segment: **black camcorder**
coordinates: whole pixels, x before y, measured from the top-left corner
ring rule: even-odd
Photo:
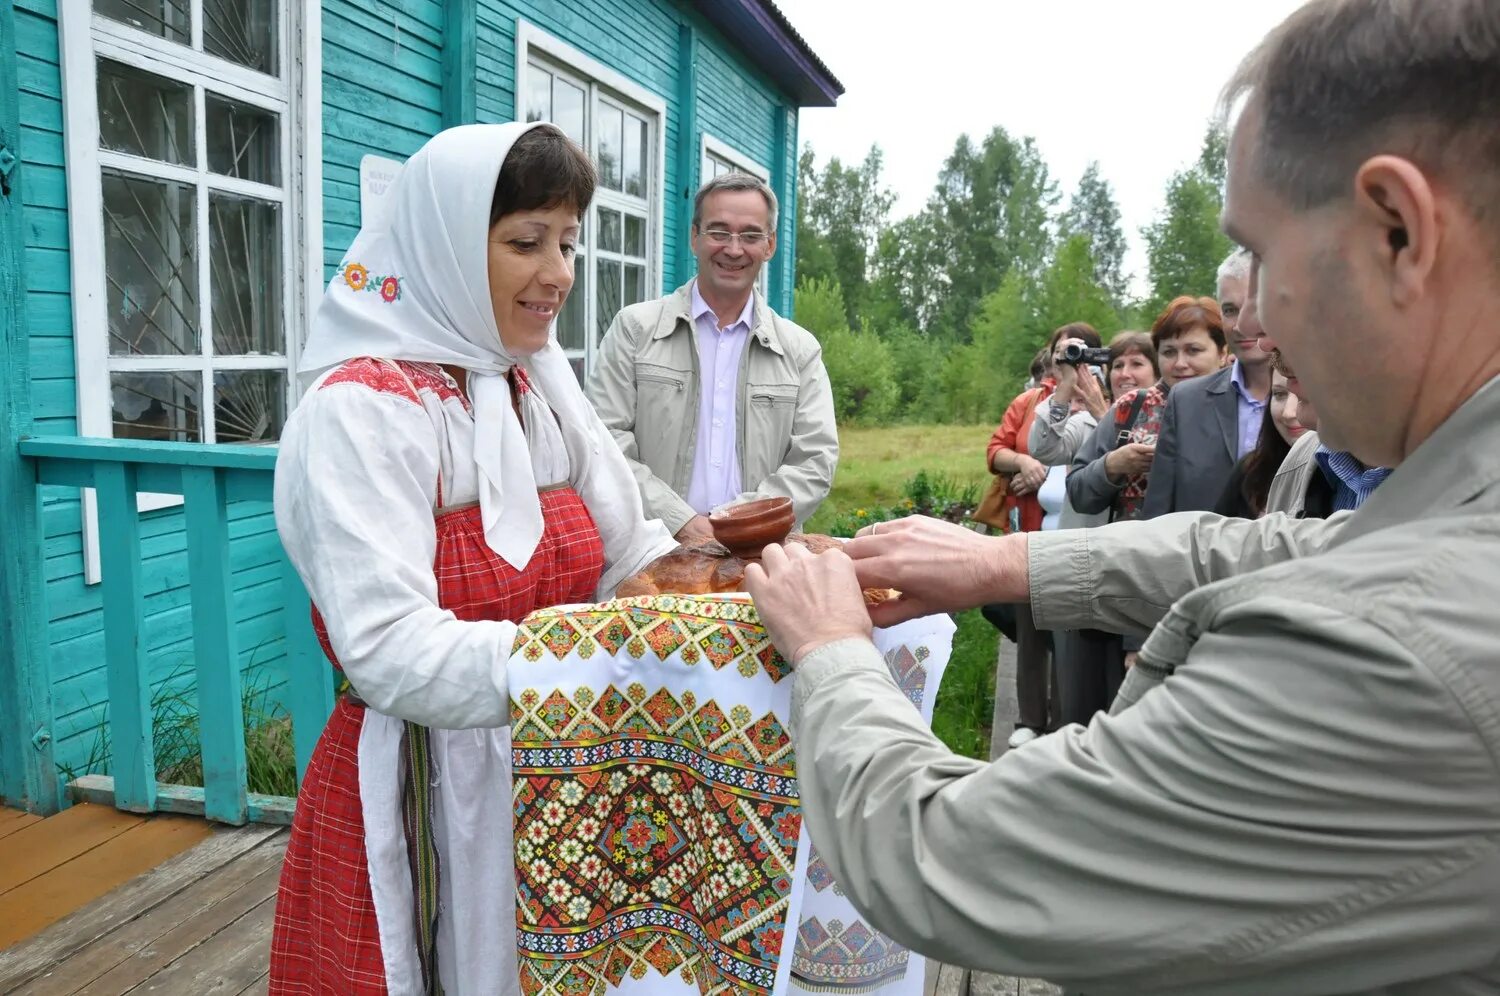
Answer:
[[[1102,366],[1107,367],[1111,361],[1110,350],[1106,347],[1089,348],[1077,342],[1070,342],[1065,345],[1058,359],[1059,362],[1076,366],[1081,365]]]

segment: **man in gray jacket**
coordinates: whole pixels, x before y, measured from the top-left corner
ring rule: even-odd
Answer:
[[[1322,520],[1229,519],[1196,512],[1097,529],[989,538],[924,518],[886,524],[822,557],[772,547],[746,577],[763,619],[797,669],[793,718],[801,795],[812,839],[870,925],[949,963],[1061,981],[1095,993],[1486,995],[1500,991],[1500,359],[1494,301],[1500,293],[1500,4],[1484,0],[1313,0],[1290,17],[1240,68],[1227,97],[1245,102],[1231,139],[1224,228],[1258,257],[1251,275],[1264,323],[1316,400],[1328,444],[1395,471],[1361,509]],[[988,764],[956,756],[934,738],[901,694],[868,637],[870,624],[1028,596],[1041,625],[1153,630],[1111,713]],[[905,594],[867,613],[860,586],[895,586]]]
[[[774,313],[756,287],[761,270],[775,253],[777,204],[774,192],[757,177],[732,172],[709,181],[696,195],[691,237],[699,276],[669,296],[624,308],[607,331],[586,392],[634,470],[648,516],[659,517],[681,541],[713,538],[706,515],[721,504],[760,497],[790,496],[799,526],[811,516],[831,488],[838,450],[832,394],[818,342],[809,332]]]

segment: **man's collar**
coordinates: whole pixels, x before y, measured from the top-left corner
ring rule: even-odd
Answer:
[[[691,317],[695,323],[706,314],[712,316],[716,327],[719,328],[717,315],[701,294],[696,278],[690,284],[689,312]],[[755,294],[753,288],[736,321],[720,331],[731,331],[742,325],[746,330],[753,328]]]
[[[1265,404],[1248,391],[1245,379],[1244,367],[1237,356],[1232,362],[1232,371],[1230,377],[1231,382],[1240,396],[1255,405]]]

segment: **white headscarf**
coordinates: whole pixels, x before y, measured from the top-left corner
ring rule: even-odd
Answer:
[[[635,492],[636,484],[616,446],[601,447],[597,421],[556,339],[555,325],[546,347],[529,357],[515,357],[502,344],[494,313],[488,278],[489,212],[500,170],[515,140],[539,124],[464,125],[439,132],[408,160],[395,183],[389,227],[362,227],[321,301],[302,356],[301,369],[308,376],[358,357],[456,365],[469,371],[468,391],[475,418],[475,457],[484,532],[488,545],[512,567],[523,570],[537,547],[544,527],[526,434],[512,406],[506,374],[514,365],[524,368],[539,391],[521,395],[527,423],[540,427],[552,421],[547,405],[556,411],[576,482],[588,476],[596,495],[582,494],[593,512],[591,497],[607,503]],[[532,446],[546,446],[557,434],[533,431]],[[587,463],[606,463],[586,475]]]

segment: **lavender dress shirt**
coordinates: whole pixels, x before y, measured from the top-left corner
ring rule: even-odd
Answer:
[[[685,500],[698,514],[705,514],[738,496],[742,491],[740,462],[737,450],[737,410],[740,362],[753,323],[754,295],[750,296],[737,320],[725,328],[720,328],[714,312],[701,295],[695,279],[690,292],[690,308],[695,328],[700,370],[700,403],[696,441],[691,478]]]
[[[1239,360],[1234,359],[1231,381],[1235,389],[1237,401],[1238,449],[1235,460],[1241,459],[1256,447],[1263,423],[1266,402],[1257,399],[1248,392],[1245,381],[1243,367]]]

